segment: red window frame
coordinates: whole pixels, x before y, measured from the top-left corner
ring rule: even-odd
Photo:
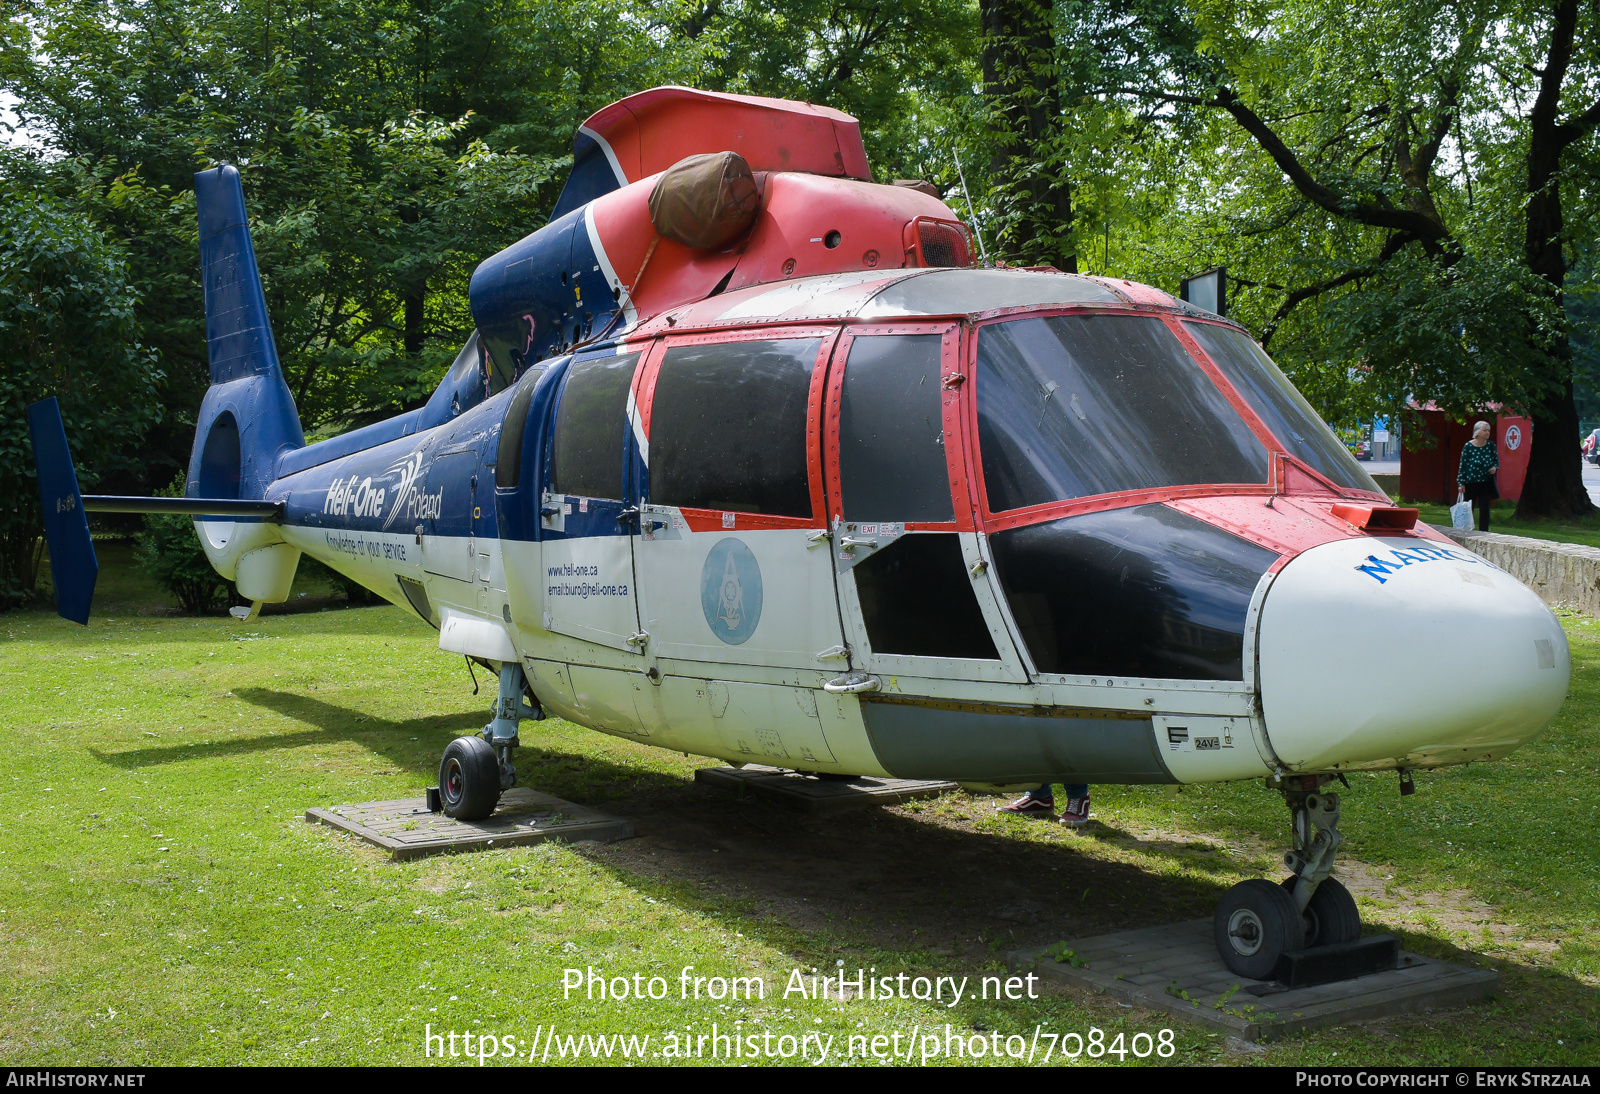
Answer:
[[[772,326],[736,331],[725,330],[668,335],[657,338],[634,377],[634,399],[645,438],[649,441],[654,398],[660,369],[668,350],[682,346],[734,344],[745,342],[821,339],[812,370],[807,403],[806,462],[812,513],[810,518],[679,507],[690,529],[697,532],[721,530],[755,530],[781,528],[827,528],[826,503],[822,470],[821,425],[828,367],[840,333],[839,326],[812,324],[789,326]],[[649,504],[662,504],[651,497]]]
[[[1166,309],[1089,306],[1025,310],[987,317],[966,327],[962,359],[966,382],[960,383],[966,464],[965,474],[982,529],[991,532],[1079,514],[1185,498],[1226,495],[1270,495],[1282,492],[1285,475],[1283,446],[1181,324],[1180,318]],[[1048,318],[1063,315],[1091,315],[1162,321],[1267,451],[1268,481],[1253,483],[1211,483],[1157,487],[1086,496],[995,513],[989,509],[978,438],[976,371],[978,341],[985,326],[1027,318]],[[1305,467],[1305,471],[1337,494],[1351,494]],[[1304,466],[1294,461],[1297,471]]]
[[[936,522],[906,522],[906,531],[975,531],[963,438],[961,396],[961,323],[949,320],[915,321],[873,322],[850,325],[841,335],[834,350],[833,365],[828,369],[824,437],[827,511],[835,519],[842,519],[842,490],[838,455],[840,410],[843,381],[851,346],[857,338],[933,334],[941,337],[941,418],[945,441],[946,469],[951,491],[955,520]]]
[[[1181,317],[1168,313],[1164,319],[1191,355],[1236,405],[1240,407],[1260,433],[1271,438],[1270,447],[1274,465],[1275,482],[1282,485],[1286,479],[1285,463],[1291,464],[1296,472],[1306,474],[1330,491],[1341,496],[1362,497],[1381,497],[1387,504],[1390,500],[1387,496],[1335,483],[1300,459],[1293,456],[1262,421],[1257,417],[1200,344],[1186,328],[1185,323],[1202,323],[1234,330],[1232,325],[1196,317]]]

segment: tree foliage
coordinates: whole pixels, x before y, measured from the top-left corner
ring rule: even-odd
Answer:
[[[1081,106],[1089,117],[1119,111],[1140,152],[1123,158],[1137,171],[1164,168],[1143,184],[1154,219],[1130,227],[1125,272],[1172,285],[1178,274],[1225,263],[1239,278],[1238,311],[1333,420],[1417,399],[1460,411],[1496,402],[1527,408],[1535,420],[1536,449],[1522,508],[1548,513],[1589,511],[1575,456],[1563,439],[1576,434],[1564,292],[1567,254],[1579,239],[1563,221],[1562,206],[1592,201],[1594,174],[1581,170],[1600,117],[1600,28],[1595,11],[1565,0],[1509,5],[1491,0],[1382,0],[1359,5],[1286,0],[1248,5],[1219,0],[1086,0],[1067,10],[1061,48],[1086,75]]]
[[[213,569],[197,537],[192,517],[149,513],[135,543],[135,560],[148,576],[175,597],[183,611],[195,615],[212,614],[233,598],[233,585]],[[183,497],[186,476],[181,474],[167,486],[155,492],[157,497]]]
[[[1496,401],[1532,410],[1538,439],[1575,429],[1574,375],[1599,382],[1592,325],[1599,193],[1600,34],[1595,6],[1575,0],[1010,0],[651,0],[235,0],[26,0],[0,33],[0,83],[39,147],[0,152],[0,180],[51,208],[69,210],[121,250],[127,344],[141,346],[163,415],[148,414],[119,434],[142,447],[139,462],[96,451],[81,458],[126,491],[149,491],[183,466],[207,375],[191,176],[221,159],[240,166],[285,375],[313,437],[419,404],[471,329],[465,288],[476,263],[541,225],[564,179],[575,125],[607,102],[660,83],[821,101],[858,116],[878,178],[930,178],[974,222],[996,258],[1145,280],[1175,291],[1180,276],[1223,264],[1235,275],[1232,312],[1259,336],[1328,419],[1341,424],[1418,399],[1460,410]],[[1536,457],[1530,497],[1549,511],[1582,509],[1575,469],[1559,444]]]
[[[162,376],[151,353],[138,341],[133,298],[122,254],[100,231],[60,205],[27,191],[0,186],[0,363],[0,496],[0,604],[13,604],[33,592],[40,556],[38,494],[25,406],[48,396],[57,397],[70,446],[78,457],[81,486],[131,459],[126,439],[138,437],[161,417],[155,391]]]
[[[157,446],[177,463],[207,378],[193,220],[192,174],[220,160],[239,164],[286,377],[310,429],[339,427],[421,402],[471,330],[465,291],[471,270],[485,257],[540,226],[563,181],[576,125],[609,101],[653,85],[674,83],[827,102],[860,115],[871,153],[885,176],[949,154],[920,140],[919,105],[958,99],[971,90],[967,64],[977,49],[966,7],[923,0],[851,3],[792,0],[762,6],[722,2],[637,5],[620,0],[331,0],[313,5],[251,0],[221,7],[198,0],[28,0],[0,56],[0,86],[17,98],[19,116],[47,145],[31,163],[13,154],[6,173],[26,176],[128,242],[144,335],[167,369],[162,401],[175,412]],[[150,470],[163,483],[177,467],[165,463]]]

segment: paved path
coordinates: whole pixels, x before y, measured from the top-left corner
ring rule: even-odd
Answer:
[[[1596,505],[1600,505],[1600,467],[1596,467],[1585,461],[1583,465],[1583,480],[1591,499]]]

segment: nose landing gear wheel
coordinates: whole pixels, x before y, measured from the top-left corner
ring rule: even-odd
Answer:
[[[1252,879],[1234,886],[1226,892],[1217,907],[1214,920],[1214,940],[1224,962],[1235,974],[1254,980],[1268,980],[1284,952],[1302,948],[1305,936],[1304,922],[1293,897],[1281,887],[1265,879]]]
[[[441,762],[439,779],[440,793],[445,814],[453,818],[467,821],[487,819],[493,812],[502,791],[499,766],[493,747],[481,738],[474,736],[457,738],[446,748]]]
[[[1360,937],[1361,923],[1358,909],[1354,899],[1345,887],[1333,877],[1323,879],[1314,892],[1310,903],[1303,914],[1306,926],[1305,948],[1355,942]],[[1286,892],[1293,893],[1298,878],[1291,876],[1280,883]]]

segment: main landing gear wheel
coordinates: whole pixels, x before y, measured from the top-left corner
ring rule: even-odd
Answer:
[[[1329,876],[1320,882],[1303,914],[1306,925],[1305,948],[1324,946],[1356,941],[1361,935],[1361,921],[1355,899],[1339,881]],[[1281,882],[1282,887],[1292,894],[1299,878],[1292,876]]]
[[[446,748],[441,763],[439,780],[440,794],[445,814],[455,819],[470,821],[487,819],[493,812],[501,794],[501,780],[499,764],[493,747],[479,736],[457,738]]]
[[[1302,948],[1305,936],[1304,922],[1293,896],[1282,887],[1265,879],[1251,879],[1234,886],[1226,892],[1217,907],[1214,919],[1214,938],[1218,950],[1228,968],[1239,976],[1260,981],[1270,978],[1284,952]]]

